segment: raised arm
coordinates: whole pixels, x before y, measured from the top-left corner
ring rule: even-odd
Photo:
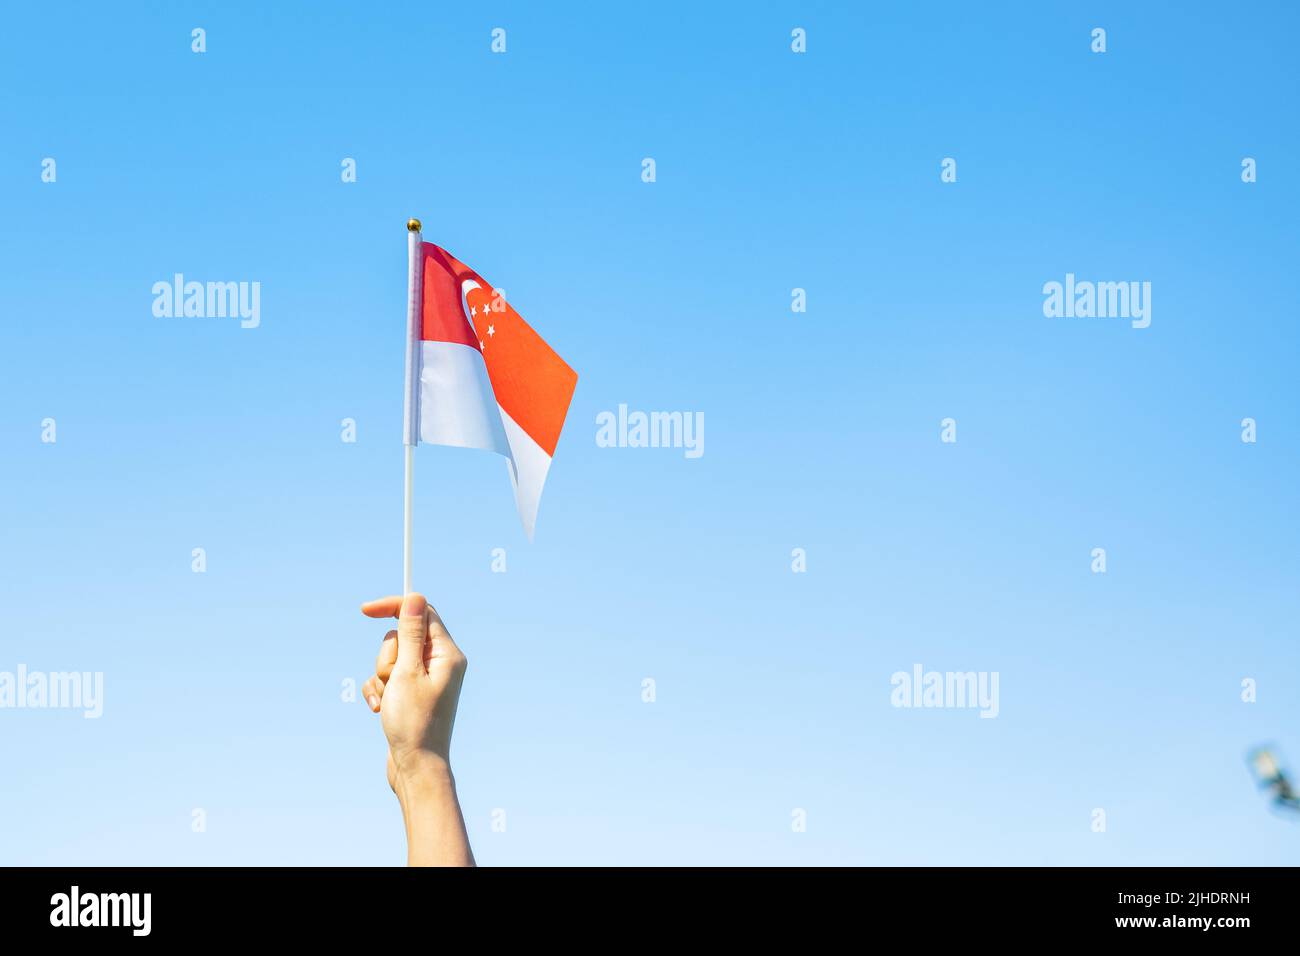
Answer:
[[[398,617],[398,628],[385,636],[376,663],[376,673],[364,685],[363,694],[373,712],[379,713],[389,746],[388,781],[399,799],[405,823],[408,848],[408,866],[474,866],[474,861],[458,800],[450,764],[450,741],[467,660],[447,631],[440,617],[420,593],[374,600],[362,606],[363,613],[373,618]]]

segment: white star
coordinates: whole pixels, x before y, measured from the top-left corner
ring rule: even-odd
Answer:
[[[495,330],[493,325],[489,325],[488,330],[489,337],[494,336]]]
[[[477,313],[477,307],[472,306],[471,309],[471,317],[475,316]]]
[[[485,350],[485,344],[481,339],[480,341],[480,346],[481,350]]]

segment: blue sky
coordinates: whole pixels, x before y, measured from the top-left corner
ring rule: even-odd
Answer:
[[[662,4],[595,13],[582,5],[152,4],[114,12],[92,4],[15,9],[1,44],[0,249],[6,346],[0,365],[1,670],[102,671],[105,714],[95,721],[69,710],[0,710],[0,862],[47,864],[395,864],[404,860],[400,816],[383,780],[383,733],[364,705],[340,700],[343,681],[365,679],[384,628],[359,616],[359,602],[399,589],[406,218],[491,280],[581,376],[530,546],[522,534],[499,458],[427,446],[417,456],[416,576],[471,659],[452,754],[471,838],[481,864],[1279,864],[1295,862],[1300,830],[1269,812],[1243,765],[1250,746],[1272,740],[1300,772],[1297,525],[1296,231],[1294,6],[1080,4]],[[892,708],[890,675],[918,663],[931,670],[998,672],[1001,713]],[[261,322],[153,317],[151,286],[179,272],[194,280],[261,282]],[[1065,277],[1152,283],[1152,323],[1044,317],[1042,286]],[[596,415],[618,408],[703,412],[706,451],[596,447]],[[792,28],[807,30],[807,54],[790,52]],[[939,181],[944,157],[957,159],[957,183]],[[1107,52],[1090,52],[1092,28],[1107,29]],[[1242,158],[1257,159],[1258,182],[1241,182]],[[207,53],[191,53],[192,28],[207,30]],[[490,52],[492,28],[506,29],[507,53]],[[41,443],[42,419],[57,420],[57,443]],[[506,549],[508,572],[491,573],[492,549]],[[807,290],[807,313],[790,312],[794,287]],[[1258,442],[1241,442],[1242,418],[1258,422]],[[791,549],[806,550],[807,573],[791,573]],[[1089,569],[1095,547],[1107,549],[1107,574]],[[345,157],[357,160],[357,183],[339,181]]]

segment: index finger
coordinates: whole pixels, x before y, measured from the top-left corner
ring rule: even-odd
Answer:
[[[362,614],[374,618],[398,617],[403,600],[402,596],[389,596],[364,603],[361,607]]]

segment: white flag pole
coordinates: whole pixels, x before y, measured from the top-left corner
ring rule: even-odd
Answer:
[[[404,526],[403,549],[403,594],[410,594],[413,589],[413,494],[412,490],[413,480],[413,445],[406,445],[404,450],[405,458]]]
[[[405,400],[404,409],[404,525],[403,548],[403,596],[413,591],[413,452],[419,440],[419,385],[420,363],[419,343],[422,326],[422,241],[420,220],[408,219],[408,287]]]

